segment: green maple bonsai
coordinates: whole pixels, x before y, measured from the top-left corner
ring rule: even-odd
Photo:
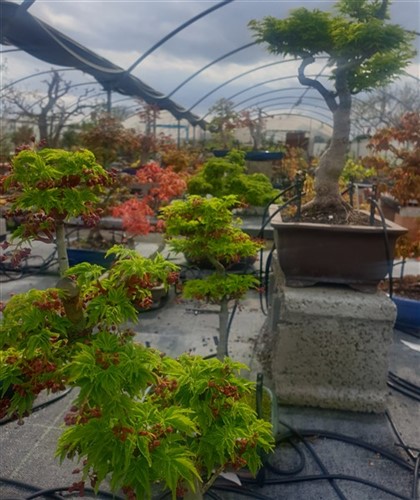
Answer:
[[[270,16],[260,21],[253,20],[249,24],[258,42],[267,44],[270,52],[302,60],[297,74],[301,85],[312,88],[319,92],[333,116],[333,131],[329,146],[321,157],[316,173],[315,188],[315,198],[305,207],[306,211],[337,212],[347,212],[348,206],[341,200],[338,183],[339,177],[344,166],[349,144],[352,96],[363,91],[368,91],[391,82],[394,77],[401,73],[415,53],[410,45],[414,35],[399,26],[388,22],[388,0],[341,0],[336,3],[337,13],[326,12],[316,9],[310,11],[305,8],[294,9],[286,19],[280,19]],[[319,58],[325,56],[332,71],[330,78],[331,87],[326,86],[317,79],[308,78],[304,71]]]
[[[278,190],[274,189],[268,177],[261,173],[247,174],[245,163],[245,152],[237,150],[232,150],[223,158],[210,158],[197,173],[188,180],[188,192],[191,194],[204,196],[208,194],[219,198],[229,195],[236,195],[242,203],[255,206],[264,206],[270,202],[278,194]]]
[[[217,357],[222,360],[228,353],[228,322],[229,316],[228,305],[231,300],[237,301],[245,295],[249,289],[258,287],[259,282],[252,274],[234,274],[229,272],[230,267],[244,259],[255,259],[258,251],[263,246],[262,242],[254,240],[239,228],[240,219],[233,216],[231,209],[240,206],[238,199],[233,195],[208,199],[195,195],[191,195],[185,200],[176,200],[162,210],[162,216],[165,222],[165,229],[170,247],[178,253],[183,253],[192,264],[202,265],[207,264],[214,272],[203,279],[188,280],[184,285],[183,294],[185,298],[192,298],[220,305],[219,318],[219,342],[217,348]]]
[[[101,196],[114,182],[113,175],[98,164],[93,153],[88,150],[72,152],[59,149],[44,148],[37,151],[33,149],[23,149],[13,158],[11,172],[2,178],[3,191],[10,194],[11,209],[6,213],[6,217],[20,217],[22,222],[13,233],[13,240],[18,240],[20,245],[36,240],[48,243],[56,243],[57,247],[59,270],[62,276],[69,266],[66,250],[65,223],[72,217],[80,217],[88,227],[93,227],[98,223],[101,211],[98,207]]]
[[[151,289],[158,283],[168,287],[177,279],[177,266],[158,255],[153,259],[146,259],[133,250],[116,245],[108,253],[117,257],[108,272],[99,265],[84,263],[68,268],[64,254],[60,266],[60,278],[56,287],[43,290],[34,289],[13,296],[2,308],[0,327],[0,418],[8,415],[21,419],[31,412],[36,397],[43,391],[56,392],[70,386],[79,389],[77,398],[65,418],[67,426],[59,440],[57,455],[62,459],[66,458],[83,460],[82,479],[71,487],[82,492],[87,480],[96,490],[106,478],[115,493],[122,489],[128,498],[151,498],[155,483],[162,491],[170,490],[173,499],[186,492],[198,500],[223,470],[247,466],[255,473],[260,463],[260,452],[271,450],[273,443],[271,424],[258,418],[247,397],[254,385],[238,375],[244,366],[229,360],[205,360],[201,357],[185,355],[176,360],[135,342],[135,334],[128,324],[138,322],[138,307],[147,308],[151,301]],[[89,151],[70,153],[52,150],[23,151],[13,160],[13,170],[5,184],[16,189],[13,206],[25,220],[16,233],[26,240],[39,239],[52,240],[54,230],[58,241],[60,224],[70,215],[93,216],[95,199],[94,186],[101,186],[107,178]]]

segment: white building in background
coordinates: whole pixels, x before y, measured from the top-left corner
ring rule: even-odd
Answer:
[[[332,132],[332,127],[313,118],[309,118],[304,116],[290,115],[282,115],[278,116],[270,117],[265,120],[265,137],[275,142],[286,143],[287,134],[291,132],[299,133],[303,133],[308,140],[308,147],[307,151],[309,156],[320,156],[325,149]],[[194,127],[184,120],[178,122],[169,112],[160,111],[156,126],[156,134],[162,133],[171,137],[176,142],[179,140],[181,144],[187,142],[202,141],[211,138],[211,133],[207,131],[203,131],[200,127]],[[243,128],[235,130],[235,137],[238,141],[246,146],[252,146],[252,140],[248,129]],[[124,123],[125,127],[129,128],[133,128],[139,132],[145,132],[145,124],[141,123],[137,115],[127,119]],[[362,156],[366,154],[366,141],[362,141],[352,145],[352,154],[356,156]]]

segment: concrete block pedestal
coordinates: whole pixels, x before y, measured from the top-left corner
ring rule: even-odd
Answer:
[[[365,412],[384,412],[387,392],[388,355],[391,344],[396,313],[395,305],[384,293],[366,294],[342,286],[317,286],[306,288],[295,288],[280,286],[274,286],[268,320],[260,336],[258,349],[260,360],[272,380],[273,388],[281,403]]]

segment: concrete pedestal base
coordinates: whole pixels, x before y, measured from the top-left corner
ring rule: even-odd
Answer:
[[[280,402],[293,405],[303,405],[366,412],[384,412],[387,391],[388,357],[396,314],[396,309],[392,301],[383,293],[366,294],[338,286],[317,286],[306,288],[283,287],[281,272],[277,269],[268,320],[260,337],[258,349],[260,360],[272,380],[274,388]]]

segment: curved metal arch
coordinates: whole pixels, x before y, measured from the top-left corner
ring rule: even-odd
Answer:
[[[191,18],[187,21],[183,23],[174,30],[169,33],[161,39],[151,47],[136,60],[125,72],[127,74],[131,73],[134,68],[153,52],[160,47],[167,41],[181,31],[201,18],[222,7],[234,1],[235,0],[224,0],[212,6]]]
[[[81,86],[96,85],[100,85],[99,82],[95,81],[93,82],[81,83],[70,85],[68,89],[73,88]],[[28,109],[30,110],[32,109],[38,104],[48,97],[49,96],[45,96],[39,99],[32,104]],[[102,91],[92,95],[91,98],[97,97],[107,91],[103,90]],[[69,107],[72,105],[71,103]]]
[[[277,81],[283,80],[289,78],[297,77],[297,75],[289,75],[291,76],[283,77],[276,77],[276,78],[263,81],[248,87],[228,97],[227,100],[232,100],[239,95],[240,95],[248,91],[263,85]],[[316,74],[311,74],[313,75],[306,75],[311,78],[317,76]],[[295,87],[296,89],[301,88],[303,87],[299,84],[299,87]],[[320,75],[323,77],[328,77],[328,75]]]
[[[288,98],[289,104],[293,106],[297,100],[293,97],[287,96],[279,96],[281,97],[277,97],[264,100],[258,102],[253,104],[252,106],[258,106],[258,105],[270,102],[282,101]],[[325,102],[322,98],[318,97],[307,97],[305,95],[303,99],[320,101],[325,103]],[[310,103],[305,103],[311,105],[320,109],[326,110],[328,109],[324,107]],[[250,106],[246,106],[246,107],[240,110],[241,111],[247,110],[246,109]]]
[[[1,92],[2,92],[8,88],[13,86],[18,83],[20,83],[27,80],[40,75],[47,74],[51,73],[55,71],[81,71],[76,68],[64,68],[59,70],[53,69],[40,72],[34,73],[25,77],[23,77],[10,83],[3,87],[2,86]]]
[[[238,95],[246,91],[269,82],[276,81],[281,81],[293,78],[297,78],[296,74],[264,81],[260,84],[257,84],[235,94],[225,99],[231,100]],[[232,79],[231,81],[236,79],[258,69],[261,69],[268,65],[263,65],[248,72],[246,72]],[[226,84],[231,83],[228,81],[213,90],[216,91],[222,87]],[[208,112],[199,119],[204,120],[210,113]],[[311,78],[318,76],[318,74],[312,74],[307,76]],[[295,59],[291,59],[280,62],[280,63],[284,62],[288,62],[295,61]],[[270,63],[268,66],[271,66],[275,64],[280,64],[278,63]],[[303,88],[300,86],[295,88],[298,89]],[[214,92],[212,91],[209,95]],[[206,96],[202,99],[203,99],[208,96]]]
[[[281,61],[277,61],[265,64],[251,69],[241,73],[219,85],[203,96],[191,106],[188,110],[189,112],[208,97],[220,89],[232,82],[242,77],[264,68],[270,67],[272,66],[296,61],[296,59],[292,58],[294,59],[289,59]]]
[[[267,91],[257,94],[237,103],[232,107],[235,108],[245,103],[262,96],[279,92],[295,90],[298,88],[296,87],[286,87],[284,88],[275,89],[268,91]],[[292,96],[297,98],[295,99],[299,99],[300,96],[294,96]],[[254,105],[256,104],[252,104],[250,105]]]
[[[284,99],[291,99],[287,96],[283,96],[285,97],[279,97],[277,98],[264,100],[256,104],[262,104],[266,102],[270,102],[274,101],[273,106],[278,101],[284,102]],[[310,106],[321,110],[327,110],[323,106],[319,106],[313,103],[309,102],[305,102],[304,105]],[[325,101],[321,98],[315,97],[308,97],[304,96],[303,99],[310,100],[314,100],[323,102]],[[293,106],[294,102],[294,98],[293,101],[284,104],[288,104]],[[359,115],[362,114],[355,111],[354,111],[355,114]],[[298,105],[297,109],[301,109],[301,105]],[[332,120],[332,116],[331,114],[331,118]],[[303,106],[302,109],[304,109]]]
[[[331,122],[332,124],[333,118],[329,116],[322,113],[321,113],[315,109],[309,109],[303,106],[298,109],[307,113],[313,113]],[[271,105],[274,106],[280,109],[287,109],[281,107],[281,103]],[[270,113],[270,110],[271,106],[267,106],[269,107],[263,108],[265,112]],[[294,111],[289,109],[285,114],[293,114]],[[315,117],[304,115],[304,114],[301,116],[305,116],[308,118],[313,118]],[[289,106],[290,103],[283,103],[288,106]]]
[[[291,115],[314,120],[332,129],[332,125],[326,121],[322,120],[319,118],[309,116],[301,113],[297,113],[293,112],[292,113],[286,112],[280,112],[273,115],[272,114],[273,117],[280,116],[289,116]]]
[[[255,45],[258,43],[256,42],[251,42],[229,52],[212,61],[195,72],[189,77],[179,84],[173,91],[169,93],[166,97],[169,98],[174,94],[181,88],[190,81],[204,71],[213,65],[230,56],[240,51]]]

